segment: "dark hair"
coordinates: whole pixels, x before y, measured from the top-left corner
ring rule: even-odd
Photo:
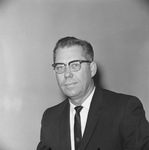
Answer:
[[[94,53],[92,45],[88,42],[84,40],[78,39],[74,37],[66,37],[62,38],[59,40],[58,41],[56,44],[56,45],[53,51],[53,60],[55,64],[56,53],[57,49],[61,48],[68,47],[68,48],[74,46],[81,46],[84,52],[85,56],[86,59],[90,61],[93,61],[94,59]]]

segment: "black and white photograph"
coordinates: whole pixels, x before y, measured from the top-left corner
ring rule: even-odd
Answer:
[[[149,150],[149,0],[0,0],[0,150]]]

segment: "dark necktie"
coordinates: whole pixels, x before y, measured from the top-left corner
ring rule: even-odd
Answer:
[[[75,107],[76,112],[75,116],[74,125],[74,134],[75,146],[75,150],[78,150],[79,148],[79,146],[81,142],[82,136],[81,129],[81,125],[80,112],[83,107],[82,106],[79,106]]]

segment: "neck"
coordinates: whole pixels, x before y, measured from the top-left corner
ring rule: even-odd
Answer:
[[[72,104],[75,104],[73,105],[78,106],[82,104],[88,97],[92,92],[94,88],[94,84],[92,81],[92,83],[88,90],[87,90],[85,95],[81,97],[77,98],[71,98],[73,97],[69,98]]]

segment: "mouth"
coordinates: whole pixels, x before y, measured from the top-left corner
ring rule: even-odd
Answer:
[[[78,83],[74,82],[76,83],[67,83],[63,85],[67,87],[76,85]]]

